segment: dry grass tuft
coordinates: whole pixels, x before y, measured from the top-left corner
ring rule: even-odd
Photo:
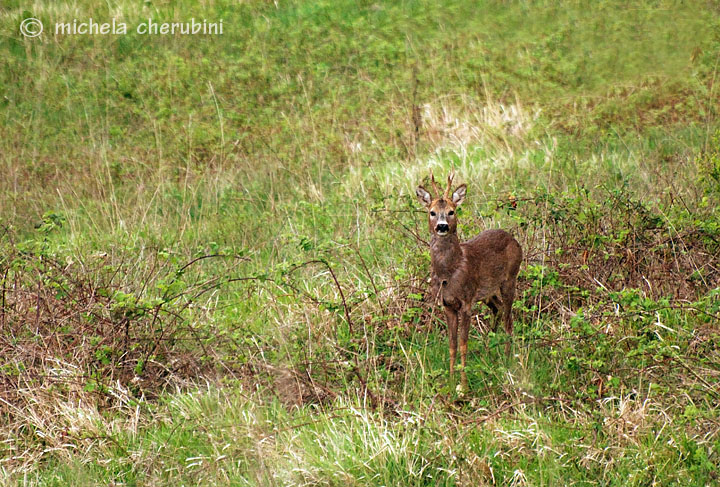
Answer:
[[[436,150],[444,148],[466,148],[472,145],[509,145],[512,141],[522,140],[532,128],[534,122],[539,115],[539,111],[528,112],[518,99],[513,104],[505,105],[489,99],[483,104],[473,103],[464,97],[457,103],[449,104],[443,101],[433,104],[423,104],[421,111],[421,117],[423,130],[430,144]]]

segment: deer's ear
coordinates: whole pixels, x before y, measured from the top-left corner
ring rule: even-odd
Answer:
[[[455,205],[458,206],[462,203],[465,197],[466,193],[466,185],[462,184],[453,192],[452,196],[452,200]]]
[[[432,201],[432,197],[429,192],[422,187],[423,186],[418,186],[416,189],[416,194],[418,199],[424,206],[429,207]]]

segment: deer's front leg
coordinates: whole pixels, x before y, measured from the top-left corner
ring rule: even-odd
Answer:
[[[450,357],[450,377],[454,377],[454,371],[456,359],[457,349],[458,316],[458,312],[447,306],[445,308],[447,325],[448,327],[449,347]]]
[[[461,386],[464,390],[468,390],[467,376],[465,371],[467,354],[470,323],[470,313],[468,310],[462,309],[459,314],[460,346],[461,363],[462,367],[461,374]]]

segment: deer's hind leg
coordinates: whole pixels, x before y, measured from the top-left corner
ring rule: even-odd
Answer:
[[[485,300],[485,303],[490,309],[493,315],[493,321],[492,328],[493,332],[497,331],[497,327],[499,320],[499,314],[502,307],[502,303],[496,294]]]
[[[508,336],[505,346],[505,352],[508,356],[510,352],[510,337],[512,336],[513,330],[512,307],[515,295],[516,283],[515,279],[511,279],[502,283],[501,288],[502,303],[504,324],[505,330]]]

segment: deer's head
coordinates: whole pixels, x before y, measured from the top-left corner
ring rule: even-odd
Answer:
[[[420,202],[427,208],[428,212],[429,226],[431,233],[440,237],[444,237],[456,233],[457,225],[456,209],[461,204],[465,197],[466,193],[466,184],[459,185],[451,195],[450,194],[454,173],[451,172],[448,176],[448,182],[447,187],[442,194],[431,172],[431,183],[436,197],[421,186],[416,187],[416,194]]]

